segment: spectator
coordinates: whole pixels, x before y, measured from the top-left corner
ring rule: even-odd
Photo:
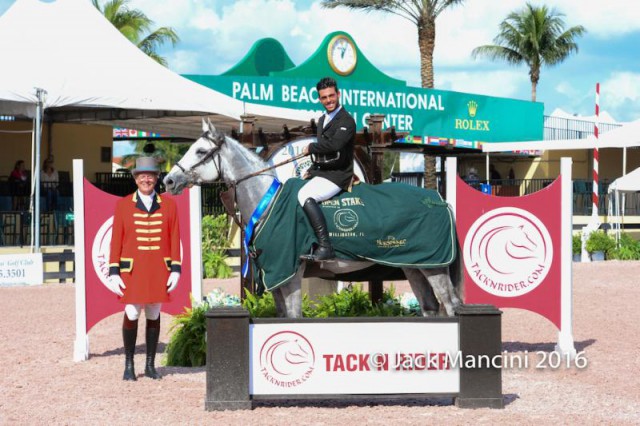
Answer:
[[[498,172],[493,164],[490,164],[490,180],[494,181],[499,180],[503,179],[502,178],[499,172]]]
[[[41,173],[40,178],[46,201],[45,211],[49,212],[55,210],[57,206],[59,179],[58,171],[54,167],[53,162],[53,158],[49,157],[44,161]]]
[[[26,205],[26,200],[25,198],[28,193],[27,189],[28,185],[28,177],[25,168],[25,164],[23,160],[17,160],[9,177],[9,183],[10,193],[12,196],[12,210],[24,210]]]

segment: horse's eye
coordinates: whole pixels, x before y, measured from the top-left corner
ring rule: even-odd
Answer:
[[[202,156],[206,155],[207,151],[206,149],[198,149],[196,152],[196,153],[198,156]]]

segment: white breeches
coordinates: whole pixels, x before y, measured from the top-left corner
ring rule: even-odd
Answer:
[[[155,303],[151,304],[127,304],[125,307],[125,312],[127,316],[130,321],[134,321],[139,318],[143,307],[144,307],[146,319],[151,320],[155,320],[159,318],[161,309],[161,303]]]
[[[309,198],[313,198],[317,203],[331,198],[340,192],[341,188],[325,178],[321,177],[313,177],[310,181],[305,184],[300,190],[298,194],[299,205],[304,206],[305,201]]]

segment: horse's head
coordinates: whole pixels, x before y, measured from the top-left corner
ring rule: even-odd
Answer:
[[[193,143],[189,149],[185,154],[173,167],[164,179],[166,190],[173,194],[179,194],[186,187],[205,182],[214,182],[221,178],[220,161],[219,152],[225,141],[225,137],[223,133],[217,131],[211,122],[203,119],[202,124],[203,133],[201,137]]]

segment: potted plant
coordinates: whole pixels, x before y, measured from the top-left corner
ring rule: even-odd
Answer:
[[[582,233],[572,234],[572,247],[573,261],[576,262],[580,262],[581,260],[582,244]]]
[[[615,248],[615,242],[613,238],[612,238],[601,230],[596,230],[591,233],[587,239],[585,244],[586,246],[586,250],[591,253],[591,257],[592,261],[598,261],[605,260],[605,254],[609,251]]]

